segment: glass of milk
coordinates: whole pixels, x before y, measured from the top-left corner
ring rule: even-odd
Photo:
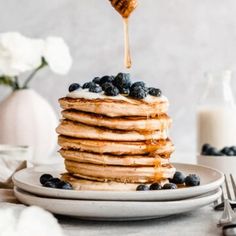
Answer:
[[[197,131],[198,149],[199,153],[203,144],[208,143],[217,148],[220,149],[226,146],[231,146],[236,145],[236,107],[231,87],[231,71],[225,71],[221,73],[207,73],[206,76],[208,80],[206,90],[198,107],[197,112]]]

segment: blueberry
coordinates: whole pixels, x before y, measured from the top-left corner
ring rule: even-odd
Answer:
[[[186,186],[196,186],[200,185],[200,177],[195,174],[190,174],[185,178],[185,182]]]
[[[101,86],[95,83],[94,83],[90,85],[89,92],[98,93],[102,92],[102,88],[100,87]]]
[[[50,181],[48,181],[43,185],[44,187],[53,188],[57,188],[58,184],[49,180]]]
[[[133,98],[138,99],[142,99],[146,97],[147,96],[147,92],[144,87],[138,86],[132,88],[131,86],[130,94],[129,95]]]
[[[50,179],[46,182],[45,183],[43,186],[46,187],[57,188],[58,184],[62,181],[58,178],[52,178]]]
[[[71,184],[67,182],[63,181],[61,181],[58,185],[57,187],[60,189],[68,190],[72,190],[73,188]]]
[[[83,84],[82,88],[84,89],[88,89],[89,88],[94,84],[96,83],[91,82],[87,82]]]
[[[129,88],[120,88],[119,91],[120,93],[125,95],[129,95],[130,91]]]
[[[234,151],[230,149],[226,154],[228,156],[234,156],[235,154],[235,152]]]
[[[109,87],[114,87],[114,85],[112,83],[108,82],[105,83],[101,85],[103,91],[104,91]]]
[[[205,153],[205,155],[216,156],[218,155],[218,150],[216,148],[212,147],[210,147]]]
[[[149,190],[161,190],[162,188],[162,186],[158,183],[154,183],[152,184],[151,184],[149,188],[151,189]]]
[[[230,148],[229,147],[225,147],[220,151],[224,154],[227,155],[227,154],[230,150]]]
[[[231,147],[224,147],[221,151],[224,155],[231,156],[232,156],[236,155],[236,152],[234,150],[235,147],[233,146]]]
[[[130,74],[128,73],[118,73],[118,74],[114,79],[113,84],[120,90],[124,88],[129,89],[131,85]]]
[[[146,185],[142,184],[137,186],[136,191],[148,191],[149,189],[150,188]]]
[[[233,152],[234,150],[235,156],[236,154],[236,146],[231,146],[230,148]]]
[[[148,93],[153,96],[160,97],[162,94],[161,90],[157,88],[151,88],[153,87],[149,88],[148,89]]]
[[[80,88],[80,84],[76,83],[74,83],[70,85],[68,91],[69,89],[69,93],[70,92],[74,91]]]
[[[201,153],[202,155],[206,155],[207,151],[208,153],[209,148],[211,148],[211,145],[206,143],[206,145],[205,143],[202,147]]]
[[[118,88],[117,88],[114,86],[110,86],[106,88],[104,92],[105,92],[105,95],[110,96],[115,96],[119,95],[119,91]]]
[[[41,175],[40,179],[40,183],[43,185],[49,180],[53,178],[53,176],[49,174],[44,174],[42,175]]]
[[[91,81],[97,84],[100,84],[100,78],[98,77],[96,77]]]
[[[62,181],[58,178],[53,178],[49,180],[52,182],[53,182],[57,184],[61,182]]]
[[[144,82],[143,81],[140,81],[133,83],[131,87],[131,89],[135,87],[141,87],[145,88],[146,86]]]
[[[108,82],[112,83],[114,79],[114,76],[103,76],[100,80],[100,85],[104,84],[104,83]]]
[[[176,184],[183,184],[185,180],[185,176],[182,172],[176,171],[172,179],[170,179],[170,182]]]
[[[167,183],[161,188],[164,189],[177,189],[177,185],[173,183]]]

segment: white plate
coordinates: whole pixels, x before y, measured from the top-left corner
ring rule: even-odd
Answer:
[[[185,199],[201,195],[214,190],[218,188],[224,181],[224,177],[222,173],[216,170],[202,166],[186,164],[182,164],[174,163],[176,169],[186,174],[194,173],[200,176],[201,180],[201,185],[196,187],[183,188],[174,190],[143,191],[116,191],[86,191],[64,190],[55,189],[42,187],[39,181],[40,176],[44,173],[49,173],[55,176],[59,176],[63,172],[59,170],[55,170],[56,166],[44,166],[26,169],[18,172],[14,175],[13,180],[15,185],[20,188],[28,192],[42,196],[60,198],[76,199],[105,200],[120,200],[145,201],[149,201],[174,200]]]
[[[186,212],[191,211],[209,204],[215,201],[220,197],[222,192],[220,188],[203,196],[185,200],[175,201],[154,202],[146,201],[148,202],[128,201],[104,201],[82,200],[59,199],[39,197],[19,189],[15,187],[14,192],[17,199],[21,202],[27,205],[35,205],[43,208],[55,214],[71,216],[85,219],[96,220],[109,220],[113,221],[124,220],[139,220],[144,219],[159,218],[167,216]]]

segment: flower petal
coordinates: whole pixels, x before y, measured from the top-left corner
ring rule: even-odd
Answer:
[[[58,37],[48,37],[46,40],[45,48],[43,56],[46,61],[53,72],[60,74],[66,74],[68,73],[70,69],[72,64],[72,60],[69,49],[67,45],[63,39]]]

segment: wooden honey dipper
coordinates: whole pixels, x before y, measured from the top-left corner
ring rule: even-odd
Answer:
[[[115,8],[117,12],[119,12],[120,15],[124,18],[128,18],[129,16],[137,6],[138,5],[137,0],[109,0],[114,8]]]
[[[132,64],[131,60],[131,56],[129,43],[128,30],[128,19],[130,15],[137,6],[138,5],[137,0],[109,0],[117,12],[122,16],[124,23],[124,46],[125,44],[124,51],[124,64],[126,68],[130,68]]]

